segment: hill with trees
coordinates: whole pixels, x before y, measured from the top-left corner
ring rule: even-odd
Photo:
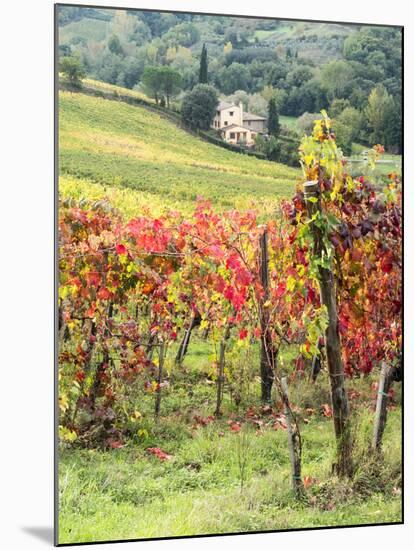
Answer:
[[[89,77],[129,88],[145,89],[148,69],[168,69],[178,101],[198,83],[213,85],[221,97],[243,94],[250,110],[260,115],[266,112],[269,98],[274,98],[279,115],[296,117],[326,109],[337,123],[338,142],[347,154],[353,139],[368,146],[381,141],[390,151],[399,152],[401,148],[401,29],[394,27],[382,27],[199,15],[194,14],[68,7],[61,6],[59,10],[59,56],[78,56]],[[163,100],[167,102],[170,98],[163,94]]]

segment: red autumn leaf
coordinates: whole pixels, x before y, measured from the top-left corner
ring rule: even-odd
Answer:
[[[98,298],[102,300],[107,300],[111,298],[112,297],[112,293],[105,287],[103,287],[98,291],[97,296]]]
[[[253,407],[251,405],[247,410],[246,415],[247,417],[251,417],[250,418],[255,416],[255,412]]]
[[[85,378],[85,374],[84,371],[78,371],[75,376],[76,380],[81,383]]]
[[[213,246],[210,246],[208,250],[209,250],[211,256],[219,260],[223,259],[223,258],[225,254],[224,250],[220,247],[216,245],[211,245]]]
[[[240,340],[244,340],[248,335],[248,330],[244,328],[239,331],[239,338]]]
[[[100,282],[101,279],[99,273],[96,272],[96,271],[92,271],[88,273],[87,273],[85,277],[86,277],[87,285],[90,286],[98,286]]]
[[[247,285],[251,283],[252,279],[250,272],[243,268],[238,268],[236,271],[236,280],[239,284],[243,285]]]
[[[246,298],[244,292],[241,292],[235,291],[231,300],[231,302],[234,307],[236,311],[240,310],[246,301]]]
[[[312,287],[308,287],[307,290],[307,299],[306,297],[307,303],[312,303],[315,299],[316,295],[315,291]]]
[[[223,294],[225,298],[231,302],[234,307],[237,312],[245,302],[246,298],[244,293],[245,292],[236,290],[235,288],[229,285],[225,289]]]
[[[226,265],[227,269],[234,269],[234,270],[240,267],[240,261],[238,255],[235,253],[229,256],[226,261]]]
[[[299,264],[307,265],[306,264],[306,259],[305,250],[301,249],[298,249],[297,254],[297,260]]]
[[[241,424],[238,422],[230,421],[229,426],[231,431],[236,433],[240,431],[241,429]]]
[[[92,304],[88,309],[86,313],[86,316],[90,318],[92,318],[94,316],[96,305],[94,304]]]
[[[147,451],[150,455],[151,454],[156,457],[162,461],[170,460],[173,456],[163,451],[159,448],[158,447],[154,447],[152,448],[148,448]]]
[[[205,426],[206,426],[215,420],[215,417],[213,416],[203,417],[199,415],[195,415],[194,418],[196,425]]]
[[[153,222],[153,229],[156,231],[158,231],[163,228],[163,222],[161,220],[157,219],[156,218]]]
[[[125,255],[127,251],[126,252],[126,247],[122,244],[117,244],[116,247],[116,253],[119,255]]]
[[[393,264],[388,258],[384,257],[381,261],[381,269],[383,273],[389,273],[391,272],[393,268]]]
[[[231,286],[227,286],[225,289],[223,294],[226,299],[230,301],[233,299],[234,293],[234,288]]]
[[[285,294],[286,290],[286,284],[283,282],[282,282],[277,285],[275,293],[276,298],[280,298],[281,297]]]
[[[110,440],[107,440],[108,445],[113,449],[120,448],[124,446],[123,442],[120,440],[112,439],[108,439]]]
[[[218,292],[223,293],[225,288],[225,281],[221,276],[217,276],[216,279],[216,281],[215,288]]]
[[[332,417],[333,411],[332,413],[332,408],[327,404],[326,403],[321,405],[322,413],[325,417]]]
[[[313,478],[309,476],[304,476],[303,480],[303,484],[305,488],[307,488],[314,484],[316,480]]]

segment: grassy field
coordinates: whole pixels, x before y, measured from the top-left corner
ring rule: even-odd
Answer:
[[[287,127],[288,129],[297,131],[298,129],[297,122],[298,118],[293,116],[279,115],[280,124],[283,126]]]
[[[66,25],[59,28],[59,44],[70,44],[75,39],[80,37],[86,40],[93,40],[98,41],[102,40],[110,35],[111,29],[110,23],[107,21],[95,19],[84,18],[84,19],[73,21]]]
[[[347,158],[349,159],[350,173],[354,176],[363,174],[374,179],[380,179],[392,172],[395,172],[401,175],[402,171],[402,156],[400,155],[388,153],[381,154],[380,158],[373,169],[368,165],[365,159],[366,157],[366,153],[369,148],[360,144],[354,143],[352,145],[352,154]]]
[[[108,189],[129,190],[135,194],[134,202],[156,208],[164,206],[190,211],[198,195],[209,199],[220,209],[235,207],[243,209],[255,206],[266,212],[271,212],[282,197],[290,196],[300,174],[299,170],[282,165],[238,154],[205,142],[189,134],[161,116],[142,107],[133,106],[117,101],[91,97],[80,93],[60,92],[59,145],[60,189],[63,194],[72,192],[78,196],[92,188],[90,184],[95,184],[95,195],[105,195]]]
[[[140,538],[328,526],[397,522],[401,521],[401,419],[398,394],[384,434],[383,463],[367,452],[372,432],[373,403],[370,378],[349,385],[362,392],[357,401],[352,401],[354,412],[356,474],[352,481],[341,481],[331,474],[334,446],[332,419],[323,417],[321,405],[329,400],[327,377],[322,373],[315,387],[306,380],[291,382],[291,397],[300,419],[303,442],[303,475],[311,480],[304,500],[298,503],[292,498],[287,437],[285,429],[275,429],[275,415],[280,414],[280,402],[273,413],[263,412],[258,401],[259,387],[254,364],[249,388],[242,405],[237,406],[230,396],[230,387],[226,388],[223,420],[213,420],[204,426],[197,421],[197,415],[207,420],[214,410],[215,386],[209,378],[210,362],[205,344],[194,342],[182,368],[177,374],[170,366],[169,380],[175,391],[165,391],[162,403],[162,417],[157,425],[152,419],[153,396],[141,396],[136,403],[142,415],[135,429],[139,434],[123,448],[107,452],[77,449],[62,451],[60,463],[60,542],[79,542],[129,538]],[[171,455],[170,460],[162,461],[145,451],[150,447],[158,447]],[[241,431],[235,433],[229,428],[228,419],[243,422]],[[257,413],[253,420],[244,422],[248,409]],[[246,467],[243,473],[239,466],[243,461]],[[190,383],[194,394],[187,390]]]
[[[89,78],[82,79],[82,84],[87,87],[91,87],[95,89],[120,95],[143,100],[148,103],[155,104],[155,100],[147,96],[143,93],[137,90],[123,87],[97,80]],[[173,102],[170,103],[173,104]]]

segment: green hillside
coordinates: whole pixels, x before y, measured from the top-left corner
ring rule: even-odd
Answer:
[[[302,21],[291,21],[259,19],[227,18],[211,16],[188,15],[176,21],[190,21],[198,26],[200,33],[197,41],[192,45],[192,49],[199,50],[204,40],[212,47],[222,42],[222,31],[220,25],[225,28],[231,26],[231,20],[238,22],[248,34],[246,44],[256,44],[263,48],[282,47],[293,48],[302,57],[312,57],[313,61],[322,62],[343,57],[343,43],[347,36],[358,31],[360,27],[354,27],[337,23],[325,23]],[[92,40],[96,41],[107,40],[113,32],[113,28],[116,11],[112,10],[91,9],[86,12],[79,13],[79,18],[62,25],[60,29],[60,44],[74,45]],[[139,17],[139,12],[130,11],[130,15]],[[122,29],[121,23],[116,21],[117,29]]]
[[[166,206],[189,211],[198,196],[211,200],[216,207],[223,209],[234,207],[243,209],[255,206],[262,210],[264,215],[273,211],[281,197],[290,196],[300,175],[299,170],[275,163],[232,152],[206,142],[189,134],[161,116],[143,107],[132,106],[122,102],[88,96],[83,93],[60,92],[59,139],[60,192],[65,196],[84,196],[97,198],[109,195],[115,204],[129,214],[133,214],[138,207],[147,206],[156,211]]]

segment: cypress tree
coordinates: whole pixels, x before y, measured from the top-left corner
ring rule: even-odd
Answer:
[[[280,132],[279,116],[277,110],[276,102],[274,98],[270,98],[268,105],[268,133],[274,137],[278,137]]]
[[[199,79],[199,83],[207,84],[208,82],[208,69],[207,54],[207,50],[205,44],[203,44],[203,45],[200,62]]]

